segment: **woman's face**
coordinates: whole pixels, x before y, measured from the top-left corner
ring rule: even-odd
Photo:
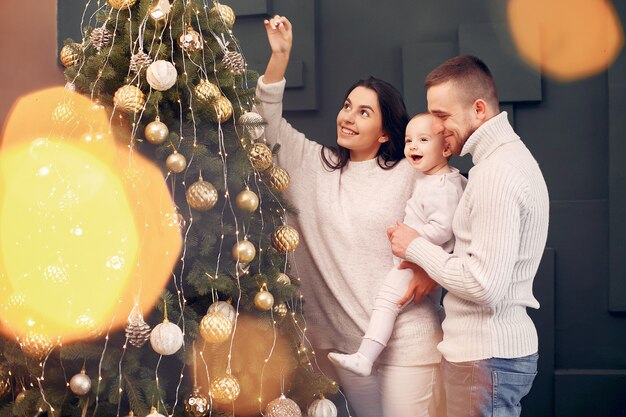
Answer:
[[[350,92],[337,116],[337,144],[350,150],[350,161],[363,161],[375,158],[382,143],[387,142],[388,138],[383,130],[382,115],[376,92],[366,87],[358,86]]]

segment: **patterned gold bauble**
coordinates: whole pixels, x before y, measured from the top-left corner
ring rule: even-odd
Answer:
[[[221,92],[218,86],[214,84],[207,80],[202,79],[199,83],[194,90],[196,97],[200,100],[206,102],[211,102],[221,97]]]
[[[237,313],[230,301],[217,301],[209,306],[208,312],[216,311],[221,313],[228,318],[232,325],[234,324],[236,319]]]
[[[76,115],[71,104],[67,103],[59,103],[55,108],[53,112],[52,117],[53,122],[61,124],[66,123],[72,120]]]
[[[283,393],[279,398],[273,400],[267,404],[265,412],[265,417],[302,417],[301,411],[299,407],[293,400],[286,398]]]
[[[167,157],[166,162],[166,166],[168,170],[175,173],[179,173],[183,172],[186,168],[187,164],[186,159],[183,155],[175,151]]]
[[[210,183],[201,179],[199,179],[188,188],[186,192],[186,200],[191,208],[200,211],[206,211],[214,207],[218,200],[218,193],[215,187]]]
[[[289,285],[291,284],[291,280],[288,275],[287,275],[283,273],[279,273],[279,274],[276,280],[277,282],[282,284],[285,285]]]
[[[63,65],[68,68],[77,64],[80,62],[82,55],[82,49],[80,44],[76,43],[73,43],[66,45],[62,48],[60,52],[59,57]]]
[[[201,417],[207,414],[208,410],[208,399],[199,392],[201,391],[197,388],[194,388],[192,393],[187,396],[184,401],[184,408],[186,413],[194,417]]]
[[[266,123],[262,116],[255,112],[246,112],[241,115],[237,121],[238,128],[242,131],[242,135],[246,138],[252,140],[258,139],[263,135],[265,128]]]
[[[108,0],[109,5],[113,8],[116,9],[120,10],[127,9],[135,5],[137,1],[138,0]]]
[[[277,251],[281,253],[289,253],[294,251],[297,247],[299,243],[299,235],[296,229],[290,226],[286,225],[282,225],[277,228],[272,235],[272,244]]]
[[[53,343],[51,338],[45,335],[32,332],[29,332],[21,341],[20,339],[20,344],[23,352],[29,356],[39,360],[43,359],[49,352],[53,347]]]
[[[233,108],[231,103],[225,96],[221,96],[210,105],[210,116],[212,120],[216,123],[222,123],[230,119],[233,113]]]
[[[138,87],[130,85],[126,85],[119,88],[114,95],[114,104],[119,110],[130,113],[137,113],[142,109],[145,103],[145,95]]]
[[[247,264],[251,262],[254,258],[256,254],[256,250],[254,244],[244,239],[235,244],[232,249],[232,255],[234,259],[241,263]]]
[[[280,303],[276,305],[274,305],[273,310],[277,315],[281,317],[285,317],[286,316],[288,312],[288,308],[286,304],[284,303]]]
[[[212,24],[217,24],[217,28],[226,29],[232,29],[236,18],[235,14],[232,8],[228,6],[222,4],[218,4],[211,8],[209,12],[209,18]]]
[[[190,26],[187,26],[184,34],[179,37],[178,44],[184,51],[191,52],[197,51],[203,48],[201,35]]]
[[[228,317],[218,311],[209,311],[202,319],[200,325],[200,333],[205,342],[217,344],[227,341],[232,331],[232,324]]]
[[[229,374],[213,379],[210,389],[210,395],[213,400],[214,401],[219,404],[229,404],[235,401],[238,397],[240,393],[240,388],[238,380],[233,376]]]
[[[157,145],[163,143],[167,138],[169,134],[168,126],[161,122],[159,117],[157,116],[155,120],[146,125],[144,132],[147,141],[153,144]]]
[[[282,168],[278,166],[272,166],[268,172],[269,178],[270,186],[278,191],[283,192],[288,188],[290,181],[290,177],[287,171]]]
[[[69,383],[69,387],[74,394],[81,396],[86,394],[90,391],[92,383],[90,378],[86,374],[84,370],[79,373],[74,375],[71,379]]]
[[[256,308],[261,311],[269,311],[272,307],[274,303],[274,298],[272,294],[268,291],[263,289],[255,295],[254,302]]]
[[[258,207],[259,203],[259,199],[257,195],[253,192],[247,189],[240,192],[236,197],[235,203],[238,208],[242,210],[250,212],[254,212]]]
[[[266,144],[259,142],[252,144],[248,152],[249,159],[253,167],[258,170],[262,171],[266,170],[272,166],[272,153],[270,149]]]

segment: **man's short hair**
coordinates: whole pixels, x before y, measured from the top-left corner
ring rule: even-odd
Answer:
[[[462,55],[450,59],[441,64],[429,73],[425,80],[425,86],[427,90],[431,87],[442,84],[446,82],[452,82],[455,86],[461,90],[463,98],[470,104],[478,99],[482,99],[495,108],[498,108],[498,100],[496,88],[491,72],[485,63],[477,57],[469,55]]]

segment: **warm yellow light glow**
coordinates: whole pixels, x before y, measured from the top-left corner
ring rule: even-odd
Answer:
[[[544,74],[559,80],[568,81],[584,78],[605,70],[615,59],[623,46],[623,29],[611,2],[604,0],[510,0],[508,8],[509,26],[519,54],[531,65],[541,70]]]
[[[95,106],[86,98],[61,88],[54,88],[26,96],[17,103],[4,129],[0,151],[0,315],[5,333],[18,336],[33,332],[65,341],[100,335],[112,322],[114,328],[124,326],[136,297],[144,311],[151,309],[165,284],[177,259],[181,244],[179,227],[167,227],[165,213],[173,213],[174,207],[160,171],[144,158],[128,151],[127,143],[118,144],[110,131],[109,119],[103,106]],[[59,127],[49,116],[60,101],[70,106],[76,116]]]

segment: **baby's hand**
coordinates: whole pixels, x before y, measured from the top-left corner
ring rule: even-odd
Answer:
[[[292,45],[292,26],[288,19],[283,16],[275,15],[273,18],[264,20],[264,23],[271,49],[273,54],[285,54],[290,52]]]

